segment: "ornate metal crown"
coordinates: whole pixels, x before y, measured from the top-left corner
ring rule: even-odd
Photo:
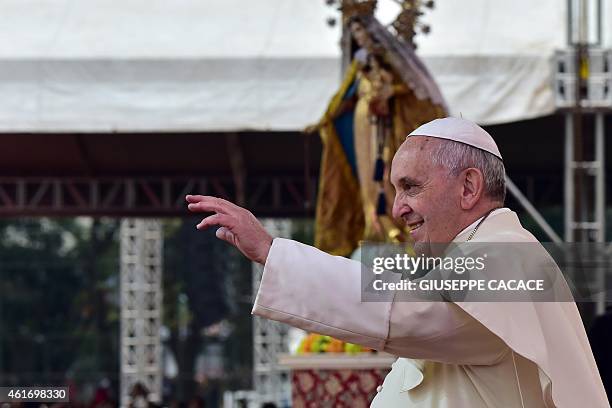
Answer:
[[[401,10],[394,21],[390,25],[391,30],[395,32],[396,36],[402,40],[414,46],[414,38],[417,32],[425,34],[429,33],[431,29],[429,25],[424,24],[418,20],[423,14],[422,8],[434,9],[434,0],[393,0],[401,6]],[[373,16],[378,2],[377,0],[326,0],[326,3],[331,6],[336,6],[342,13],[342,18],[345,23],[352,17],[359,16]],[[330,25],[336,24],[336,18],[331,18],[327,20]]]

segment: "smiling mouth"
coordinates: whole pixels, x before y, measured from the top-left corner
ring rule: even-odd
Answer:
[[[410,228],[410,232],[412,232],[416,230],[422,226],[424,222],[425,221],[421,221],[416,223],[410,224],[407,226]]]

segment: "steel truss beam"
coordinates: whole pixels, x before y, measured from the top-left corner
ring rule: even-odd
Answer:
[[[311,216],[314,212],[310,203],[314,202],[316,179],[311,178],[307,187],[303,176],[275,176],[246,179],[243,192],[235,187],[235,180],[231,177],[117,177],[81,178],[59,177],[55,178],[35,177],[22,177],[0,178],[0,216],[42,215],[47,216],[67,215],[156,216],[177,216],[186,214],[186,210],[184,197],[188,194],[200,194],[213,195],[235,201],[243,194],[246,198],[244,205],[259,216]]]

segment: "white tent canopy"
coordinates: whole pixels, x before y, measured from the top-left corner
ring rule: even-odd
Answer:
[[[326,19],[338,13],[320,0],[126,0],[119,2],[112,0],[0,0],[0,93],[0,131],[48,132],[173,131],[297,130],[318,119],[340,81],[340,28],[327,26]],[[566,3],[555,0],[530,1],[480,0],[437,0],[435,10],[427,12],[426,21],[432,25],[432,34],[419,38],[419,50],[440,85],[452,112],[485,124],[506,122],[549,114],[553,109],[550,60],[555,49],[565,47]],[[380,1],[380,18],[388,20],[393,13],[393,1]]]

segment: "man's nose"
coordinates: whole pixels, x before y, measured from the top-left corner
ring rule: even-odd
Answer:
[[[396,196],[394,200],[392,211],[392,215],[394,219],[399,220],[400,220],[400,215],[401,213],[406,211],[407,209],[410,213],[412,211],[411,207],[406,203],[401,201],[402,200],[398,200],[397,195]]]

